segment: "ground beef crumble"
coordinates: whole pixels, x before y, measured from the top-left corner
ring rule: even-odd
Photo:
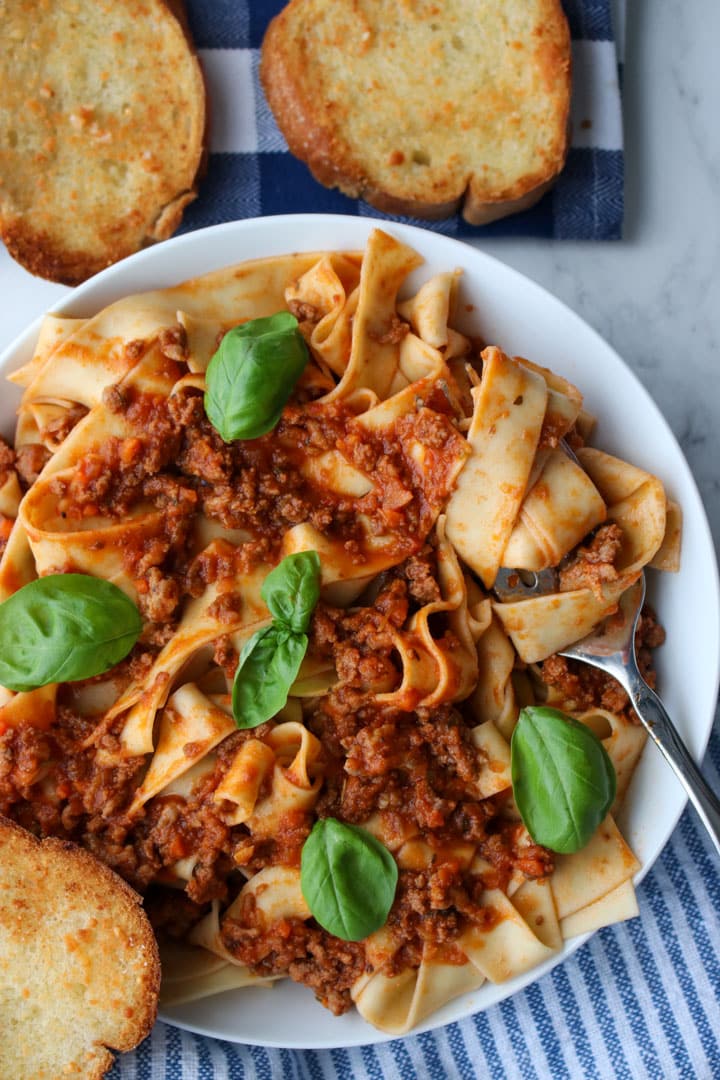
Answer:
[[[617,581],[618,571],[615,564],[622,548],[623,538],[622,528],[614,523],[609,523],[598,528],[587,543],[580,545],[560,571],[559,584],[561,592],[584,588],[589,588],[598,593],[604,583]]]
[[[541,664],[541,676],[544,683],[558,691],[562,696],[565,708],[580,712],[596,706],[626,716],[633,722],[640,722],[630,706],[627,694],[612,676],[589,665],[558,655],[552,655]],[[645,680],[654,688],[656,684],[656,676],[653,665],[652,650],[660,646],[665,641],[665,631],[659,624],[654,613],[649,605],[644,605],[636,631],[635,646],[638,665]]]
[[[343,941],[330,935],[311,921],[306,922],[296,918],[284,918],[266,927],[251,897],[246,897],[240,919],[226,918],[222,925],[223,944],[240,961],[247,964],[253,972],[262,976],[285,975],[312,988],[320,1002],[338,1016],[351,1008],[350,989],[365,969],[365,950],[363,944]]]
[[[2,484],[9,470],[13,469],[15,462],[15,451],[0,436],[0,485]]]
[[[110,386],[102,397],[107,408],[130,419],[139,434],[108,440],[83,458],[71,478],[55,477],[53,488],[61,514],[80,523],[101,514],[121,521],[150,507],[159,519],[157,531],[123,551],[146,624],[140,643],[114,672],[120,691],[145,674],[176,629],[184,602],[222,583],[211,612],[224,626],[211,646],[214,663],[232,680],[239,658],[230,630],[241,606],[236,581],[261,563],[277,560],[282,538],[293,525],[306,521],[341,543],[355,564],[365,561],[359,511],[378,535],[393,531],[397,564],[377,578],[349,610],[318,602],[309,627],[310,653],[334,666],[339,682],[326,694],[303,701],[303,723],[322,742],[322,788],[313,811],[288,811],[270,835],[227,824],[212,795],[244,741],[268,737],[272,724],[231,734],[214,750],[214,763],[186,798],[162,793],[131,818],[128,809],[147,764],[145,756],[122,757],[119,740],[121,722],[79,716],[73,705],[84,686],[60,687],[55,722],[48,728],[0,726],[0,810],[40,836],[54,835],[83,844],[145,895],[147,908],[159,936],[181,939],[218,900],[223,908],[236,897],[246,877],[269,865],[299,867],[302,848],[317,816],[361,825],[380,816],[398,851],[407,837],[421,837],[430,853],[428,865],[403,865],[387,928],[397,946],[385,965],[389,976],[440,952],[445,960],[464,959],[454,943],[468,925],[491,926],[497,915],[483,899],[486,888],[506,889],[514,874],[541,879],[553,872],[553,854],[533,842],[507,811],[506,793],[481,800],[474,791],[478,753],[471,740],[472,717],[452,705],[400,708],[378,703],[376,695],[397,690],[403,677],[395,635],[421,607],[441,599],[436,552],[423,538],[452,487],[451,473],[466,446],[452,423],[448,396],[439,393],[382,434],[365,431],[347,405],[291,400],[272,436],[227,445],[207,421],[201,394],[189,389],[167,398]],[[222,918],[223,945],[260,976],[286,975],[312,988],[320,1001],[336,1014],[351,1007],[350,989],[369,966],[364,942],[342,942],[311,920],[285,918],[268,927],[249,896],[239,917]],[[543,663],[540,677],[579,709],[593,705],[627,712],[627,699],[618,684],[590,668],[553,656]],[[561,569],[561,588],[595,587],[614,579],[623,536],[613,523],[601,526]],[[303,466],[306,460],[339,448],[349,463],[376,482],[361,500],[332,491]],[[24,488],[34,481],[50,455],[41,444],[24,447],[16,454],[0,440],[0,477],[14,467]],[[641,669],[653,683],[651,652],[665,636],[648,608],[639,625],[637,645]],[[199,552],[195,529],[199,516],[233,531],[235,538]],[[181,326],[165,331],[158,345],[171,365],[186,358],[188,340]],[[469,844],[490,868],[480,877],[470,874],[465,861],[447,852]],[[72,410],[46,435],[60,441],[84,413]],[[408,332],[407,324],[395,319],[379,340],[395,343]],[[184,890],[174,888],[179,862],[192,863]],[[412,452],[419,439],[426,455],[421,478]],[[318,314],[306,304],[295,312],[310,327]],[[439,617],[432,630],[451,644],[451,636]],[[142,354],[144,342],[129,344],[128,355]]]
[[[23,446],[17,450],[16,455],[15,467],[24,491],[34,483],[50,457],[50,453],[43,445],[32,443]]]

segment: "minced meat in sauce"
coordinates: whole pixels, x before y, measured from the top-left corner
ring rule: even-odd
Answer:
[[[118,754],[121,722],[79,717],[72,707],[79,685],[59,687],[56,721],[46,729],[25,725],[0,731],[0,810],[40,836],[54,835],[83,844],[147,896],[147,908],[160,936],[183,937],[217,899],[224,905],[236,896],[245,877],[269,865],[299,866],[302,847],[318,815],[360,825],[378,814],[400,847],[404,837],[420,835],[434,857],[426,868],[403,866],[387,928],[398,945],[386,971],[390,975],[435,953],[463,962],[453,943],[468,925],[490,926],[496,914],[483,903],[484,888],[506,888],[513,873],[541,879],[553,872],[553,855],[534,843],[506,811],[506,795],[482,799],[474,791],[478,754],[469,737],[474,720],[452,705],[405,710],[378,703],[377,696],[397,689],[403,677],[394,635],[421,606],[440,600],[436,554],[424,537],[451,485],[442,469],[429,467],[421,488],[414,474],[412,440],[421,439],[430,456],[461,439],[447,415],[424,407],[380,435],[363,430],[346,404],[290,403],[272,436],[226,445],[206,419],[201,395],[192,390],[164,398],[112,387],[104,393],[105,406],[132,419],[143,435],[109,439],[82,459],[72,476],[52,480],[60,512],[72,522],[100,515],[123,519],[149,507],[161,514],[159,532],[124,552],[147,626],[132,654],[113,672],[121,690],[146,672],[174,630],[184,599],[201,595],[211,582],[238,577],[260,563],[277,559],[282,536],[294,525],[307,521],[344,545],[352,559],[362,564],[358,510],[380,531],[394,533],[398,565],[376,577],[366,601],[346,610],[318,602],[309,630],[311,652],[334,666],[339,681],[327,694],[304,700],[303,723],[321,742],[323,784],[314,810],[289,812],[270,836],[254,836],[245,825],[227,826],[212,795],[243,740],[266,736],[269,725],[231,735],[215,751],[215,763],[186,798],[160,794],[132,817],[127,813],[147,760]],[[310,920],[283,919],[267,927],[249,897],[240,916],[222,920],[222,943],[257,975],[286,975],[311,987],[325,1006],[340,1014],[351,1006],[350,989],[367,967],[365,944],[341,941]],[[582,707],[592,704],[622,711],[628,707],[623,692],[605,675],[553,656],[542,665],[542,678]],[[341,447],[346,460],[377,481],[371,492],[359,500],[333,491],[301,469],[304,460]],[[565,570],[564,588],[608,580],[619,542],[614,525],[602,527]],[[15,467],[24,486],[32,482],[48,458],[43,446],[27,446],[16,454],[0,442],[0,475]],[[237,544],[196,551],[195,528],[198,514],[240,534]],[[646,676],[650,673],[650,652],[663,638],[653,615],[645,612],[638,631],[639,656]],[[229,635],[214,642],[214,661],[231,679],[239,659]],[[459,844],[472,845],[490,868],[478,879],[452,851]],[[175,864],[192,856],[193,868],[183,893],[172,887]],[[235,618],[236,595],[223,593],[213,614],[222,622]],[[164,340],[169,363],[184,356],[185,338],[179,333]]]
[[[630,704],[627,693],[611,675],[587,664],[558,655],[552,655],[541,664],[541,678],[545,684],[558,690],[564,699],[565,707],[577,711],[583,711],[596,706],[621,715],[625,715],[630,721],[638,723],[638,719]],[[650,606],[645,605],[639,618],[635,636],[635,649],[639,668],[646,682],[654,689],[656,680],[651,652],[665,641],[665,633]]]

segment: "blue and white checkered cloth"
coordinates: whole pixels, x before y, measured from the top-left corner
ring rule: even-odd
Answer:
[[[720,880],[717,857],[693,811],[687,810],[666,849],[639,889],[640,918],[599,932],[569,959],[526,990],[478,1015],[442,1029],[375,1046],[319,1051],[294,1051],[235,1045],[191,1034],[160,1023],[137,1051],[121,1056],[110,1074],[112,1080],[438,1080],[611,1080],[720,1080]],[[285,0],[187,0],[193,35],[200,49],[213,99],[213,128],[209,168],[198,199],[187,211],[183,231],[238,218],[290,212],[333,212],[384,217],[364,204],[322,188],[290,154],[264,100],[258,81],[258,50],[267,23]],[[610,0],[564,0],[573,38],[574,86],[572,147],[566,169],[553,192],[532,210],[478,229],[455,218],[429,227],[457,236],[524,235],[574,239],[619,239],[623,212],[623,155],[617,56],[610,15]],[[716,724],[705,768],[710,785],[720,790],[720,733]]]
[[[573,39],[573,94],[571,147],[567,163],[555,187],[535,207],[486,226],[469,226],[459,215],[434,223],[388,217],[364,203],[327,189],[314,180],[307,167],[291,155],[264,98],[258,78],[259,48],[269,20],[285,6],[285,0],[186,0],[191,27],[204,66],[212,104],[210,158],[208,172],[201,185],[199,198],[186,211],[182,232],[239,218],[288,213],[317,212],[363,215],[386,220],[406,220],[452,236],[520,236],[607,240],[620,238],[623,218],[623,155],[618,60],[610,12],[611,0],[564,0]]]

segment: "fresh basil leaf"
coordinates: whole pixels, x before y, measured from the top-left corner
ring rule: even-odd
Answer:
[[[301,864],[301,890],[313,916],[324,929],[335,936],[348,941],[360,941],[384,925],[394,900],[398,877],[398,867],[391,853],[371,834],[362,828],[342,823],[334,818],[325,818],[316,823],[302,849]]]
[[[142,629],[142,619],[135,605],[119,588],[108,581],[84,574],[70,573],[49,575],[23,586],[0,605],[0,685],[19,692],[32,690],[47,684],[82,680],[102,673],[121,661],[132,649]]]
[[[317,551],[304,551],[286,557],[266,576],[261,589],[261,594],[275,621],[298,633],[306,633],[313,612],[319,598],[320,586],[320,560]]]
[[[612,763],[601,742],[587,726],[556,709],[532,706],[522,709],[511,739],[511,772],[514,797],[522,819],[534,841],[558,853],[572,853],[585,846],[608,812],[616,794],[616,774]]]
[[[297,675],[308,645],[307,635],[295,633],[285,627],[273,624],[260,630],[248,640],[241,653],[232,691],[232,701],[233,713],[237,726],[242,729],[253,728],[272,718],[286,704],[289,690]]]
[[[239,728],[254,728],[273,717],[286,704],[289,691],[296,678],[308,646],[307,629],[319,596],[320,560],[316,551],[307,551],[286,557],[264,579],[261,594],[273,617],[273,623],[259,631],[248,640],[241,653],[232,692],[233,714]]]
[[[258,438],[273,429],[279,421],[283,409],[309,358],[308,350],[295,318],[288,312],[280,312],[272,316],[255,319],[234,328],[225,334],[207,369],[206,378],[205,411],[211,423],[225,441]]]

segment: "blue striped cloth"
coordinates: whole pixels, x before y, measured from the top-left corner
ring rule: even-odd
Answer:
[[[308,169],[291,155],[262,94],[258,76],[259,47],[269,20],[285,6],[285,0],[186,0],[191,29],[205,69],[212,105],[211,141],[209,167],[198,198],[186,211],[182,232],[234,219],[286,213],[319,212],[370,216],[384,220],[406,220],[452,236],[524,236],[604,240],[620,238],[623,218],[623,154],[618,64],[610,12],[611,0],[564,0],[572,33],[574,82],[571,147],[566,165],[554,189],[531,209],[482,227],[470,226],[458,215],[437,223],[390,217],[338,192],[325,189],[313,179]]]

